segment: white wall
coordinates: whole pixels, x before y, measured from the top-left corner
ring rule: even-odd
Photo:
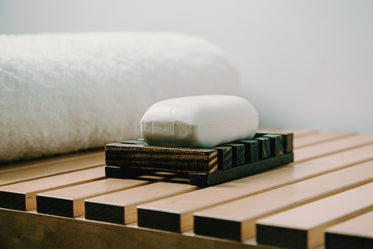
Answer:
[[[56,32],[103,30],[154,30],[182,32],[203,37],[223,48],[241,73],[243,86],[243,95],[251,100],[257,108],[261,117],[261,124],[265,126],[304,127],[324,130],[333,129],[351,131],[373,131],[372,98],[373,84],[373,0],[315,0],[311,1],[291,0],[274,1],[258,0],[147,0],[66,0],[62,1],[40,0],[0,0],[0,33],[6,34],[15,33]]]

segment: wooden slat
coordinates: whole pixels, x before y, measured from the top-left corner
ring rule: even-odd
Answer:
[[[105,161],[107,165],[119,166],[140,169],[153,169],[167,171],[186,173],[193,172],[208,173],[216,171],[218,168],[218,154],[216,150],[210,149],[189,148],[156,146],[148,146],[133,144],[113,143],[105,145]]]
[[[84,199],[91,198],[100,195],[147,184],[147,181],[127,179],[106,179],[92,182],[78,185],[37,194],[37,211],[41,213],[57,215],[69,217],[75,217],[84,215]]]
[[[159,182],[157,183],[151,184],[127,190],[112,193],[85,200],[85,217],[86,219],[110,222],[121,224],[128,224],[137,221],[137,211],[136,206],[140,204],[164,198],[198,189],[196,187],[188,184],[184,184],[164,182]]]
[[[300,148],[296,150],[294,157],[294,161],[300,162],[313,159],[314,158],[335,153],[346,150],[366,145],[373,143],[373,134],[360,134],[358,135],[352,136],[341,139],[320,144],[309,147]]]
[[[280,135],[282,136],[283,148],[283,152],[285,153],[289,153],[293,151],[293,147],[294,133],[285,130],[283,131],[275,131],[271,132],[264,130],[258,130],[255,136],[255,137],[269,135],[269,134],[276,135]]]
[[[343,138],[354,135],[356,135],[355,133],[351,133],[335,131],[331,131],[329,132],[322,132],[303,137],[300,137],[294,140],[294,148],[297,149],[321,143],[338,139]]]
[[[34,180],[27,181],[0,187],[0,207],[22,210],[31,210],[36,208],[36,194],[39,193],[56,189],[84,183],[101,179],[105,178],[105,168],[102,166],[94,168],[72,172]]]
[[[227,143],[229,144],[225,144],[225,146],[229,146],[231,148],[232,152],[232,167],[243,165],[245,162],[245,155],[249,154],[247,153],[245,153],[245,146],[246,145],[237,143],[238,144],[232,143]],[[248,151],[250,151],[249,149]]]
[[[271,155],[271,143],[270,145],[271,140],[270,139],[263,136],[264,137],[259,137],[255,139],[258,141],[258,146],[259,160],[261,160],[269,158]]]
[[[317,131],[309,129],[297,129],[293,128],[295,129],[289,128],[291,129],[286,129],[289,130],[295,135],[293,136],[297,138],[310,135],[316,133]]]
[[[326,228],[343,221],[373,210],[373,183],[370,183],[320,200],[267,217],[257,221],[257,239],[258,243],[282,247],[293,248],[312,248],[324,244],[324,232]]]
[[[373,160],[365,163],[313,178],[259,194],[200,211],[194,214],[194,231],[198,234],[238,240],[244,240],[249,238],[255,236],[255,221],[260,218],[288,209],[323,198],[327,196],[353,188],[373,181]]]
[[[63,157],[59,158],[54,162],[51,160],[47,160],[43,163],[34,162],[29,164],[20,164],[23,165],[19,167],[15,165],[14,170],[11,170],[1,173],[0,186],[44,177],[64,173],[90,168],[102,165],[104,165],[104,154],[103,150],[98,152],[90,153],[86,156],[78,157],[80,156],[69,157],[65,160]]]
[[[191,173],[189,174],[190,184],[196,185],[202,187],[212,186],[215,185],[234,180],[253,175],[259,172],[269,171],[270,169],[285,165],[293,162],[294,157],[293,153],[287,153],[282,155],[261,160],[248,164],[242,166],[234,167],[228,170],[222,171],[217,171],[211,174]]]
[[[218,151],[218,169],[220,170],[224,170],[232,168],[232,147],[228,146],[220,146],[212,148]]]
[[[3,173],[15,170],[22,170],[29,169],[33,167],[37,167],[44,166],[49,167],[52,165],[64,163],[68,162],[73,163],[82,161],[86,160],[99,159],[101,164],[104,164],[103,156],[105,151],[101,148],[100,150],[88,151],[68,154],[50,157],[20,162],[12,162],[10,163],[0,162],[0,173]]]
[[[164,232],[159,230],[149,229],[143,229],[133,225],[119,225],[101,222],[90,221],[79,218],[74,219],[47,215],[31,212],[26,212],[10,210],[0,208],[0,239],[2,248],[15,248],[19,249],[42,248],[59,248],[80,249],[85,248],[104,249],[108,248],[117,249],[129,248],[134,249],[191,249],[227,249],[231,248],[240,249],[251,249],[259,247],[239,242],[206,237],[196,236],[192,234],[183,234]],[[269,247],[261,246],[260,249],[270,249]]]
[[[367,249],[373,249],[373,211],[366,214],[364,214],[331,227],[326,230],[325,240],[325,249],[348,249],[352,248]]]
[[[249,139],[251,140],[241,140],[232,144],[243,145],[244,145],[244,163],[248,163],[257,162],[259,159],[259,143],[258,141],[254,139]]]
[[[293,183],[343,168],[369,160],[373,160],[373,145],[363,147],[320,158],[308,162],[292,164],[263,173],[203,189],[154,202],[138,206],[138,222],[140,226],[176,231],[176,232],[185,231],[193,228],[193,213],[199,210],[247,196],[260,193],[266,191]]]
[[[284,153],[283,146],[283,136],[281,135],[272,134],[268,134],[263,136],[266,137],[270,139],[271,141],[271,146],[270,148],[272,157],[273,156],[278,156],[283,154]]]

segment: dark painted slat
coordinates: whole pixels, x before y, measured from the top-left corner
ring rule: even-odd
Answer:
[[[271,140],[271,144],[270,148],[271,152],[271,156],[275,156],[282,155],[283,153],[283,142],[282,135],[271,134],[267,134],[267,135],[262,136],[268,138]]]
[[[219,170],[223,170],[227,169],[232,168],[232,147],[228,146],[220,146],[212,148],[218,151],[218,168]]]
[[[255,162],[259,160],[259,144],[257,140],[251,139],[253,140],[241,140],[237,142],[245,145],[245,163],[251,163]]]
[[[243,144],[235,143],[229,143],[227,144],[223,144],[226,146],[230,146],[232,149],[232,167],[238,166],[239,165],[243,165],[245,162],[245,147]]]
[[[252,163],[243,165],[242,166],[234,167],[231,169],[223,171],[217,171],[213,173],[208,174],[196,173],[190,173],[189,176],[190,180],[190,184],[195,185],[202,187],[210,186],[250,175],[282,165],[288,163],[292,162],[294,157],[293,153],[288,153],[280,156],[270,158]]]
[[[270,157],[271,157],[271,149],[270,151],[271,145],[271,140],[269,138],[263,137],[259,137],[255,139],[259,142],[258,143],[259,159],[261,160],[266,159]]]

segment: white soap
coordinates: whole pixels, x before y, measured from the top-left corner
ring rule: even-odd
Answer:
[[[140,122],[141,133],[146,142],[151,145],[190,147],[196,147],[207,148],[241,139],[252,138],[256,133],[258,126],[258,115],[256,110],[252,104],[247,100],[241,97],[228,95],[202,95],[200,96],[194,96],[177,98],[161,101],[151,106],[144,114]]]

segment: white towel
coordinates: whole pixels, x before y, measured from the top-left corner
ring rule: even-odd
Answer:
[[[119,32],[115,33],[40,34],[34,35],[0,35],[0,161],[23,159],[104,146],[108,142],[140,138],[139,122],[146,109],[159,100],[175,97],[206,94],[239,94],[239,82],[237,72],[228,61],[221,49],[202,39],[179,34],[167,33],[146,33]]]

